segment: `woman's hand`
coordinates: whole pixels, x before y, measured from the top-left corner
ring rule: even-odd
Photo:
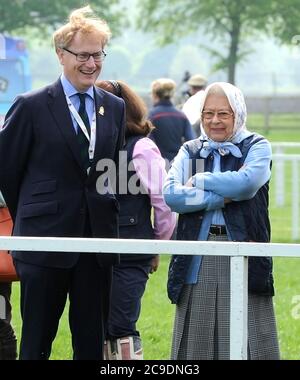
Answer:
[[[188,187],[193,187],[193,182],[192,181],[193,177],[190,177],[188,181],[186,182],[185,186]]]

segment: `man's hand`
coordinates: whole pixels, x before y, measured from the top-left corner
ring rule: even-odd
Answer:
[[[159,259],[160,261],[159,255],[157,255],[152,259],[150,273],[151,274],[157,271],[159,264]]]

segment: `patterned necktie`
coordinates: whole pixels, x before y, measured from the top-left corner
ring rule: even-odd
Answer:
[[[90,165],[90,161],[88,152],[89,148],[89,142],[79,125],[78,126],[77,133],[77,137],[80,149],[80,155],[85,169],[87,170]],[[86,94],[83,94],[79,93],[77,94],[80,100],[80,104],[79,108],[78,113],[86,127],[88,133],[90,136],[90,125],[88,115],[86,110],[85,103]]]

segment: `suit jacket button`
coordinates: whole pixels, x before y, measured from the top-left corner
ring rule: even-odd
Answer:
[[[130,222],[132,225],[135,221],[135,219],[134,218],[130,218]]]
[[[81,215],[85,214],[85,208],[80,208],[79,212]]]

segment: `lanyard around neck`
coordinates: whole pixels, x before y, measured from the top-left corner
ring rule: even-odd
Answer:
[[[90,136],[88,132],[86,126],[74,106],[69,97],[65,94],[68,106],[70,110],[78,125],[82,131],[89,142],[89,151],[88,149],[89,155],[89,159],[92,160],[94,156],[95,149],[96,135],[96,121],[95,104],[93,107],[93,113],[91,127],[91,134]]]

